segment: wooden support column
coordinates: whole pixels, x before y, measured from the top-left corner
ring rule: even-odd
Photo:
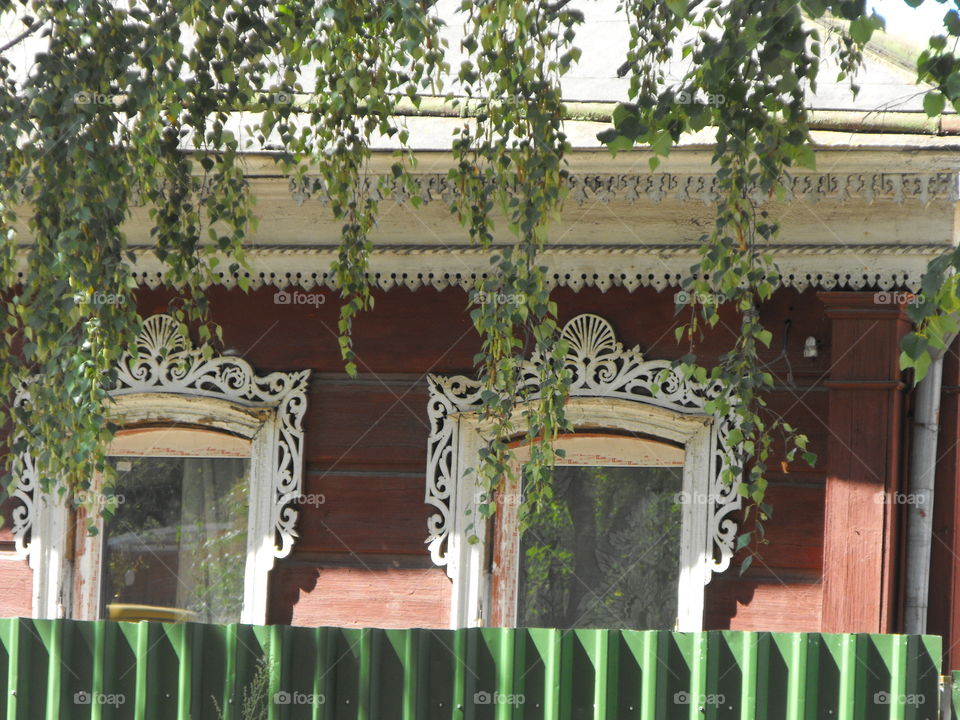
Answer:
[[[867,292],[819,292],[831,322],[831,365],[829,377],[829,438],[826,467],[827,474],[824,539],[824,577],[822,625],[823,632],[892,632],[896,621],[895,577],[897,550],[898,508],[892,496],[901,490],[901,480],[904,386],[898,364],[900,340],[911,327],[901,305],[881,302],[891,294]]]
[[[929,608],[927,632],[944,636],[945,670],[960,669],[960,442],[960,338],[958,338],[944,357],[944,361],[933,512],[933,535],[929,591]]]

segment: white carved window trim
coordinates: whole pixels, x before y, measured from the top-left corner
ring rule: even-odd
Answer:
[[[117,384],[111,395],[118,424],[157,422],[202,426],[227,431],[252,440],[251,452],[247,560],[241,623],[264,623],[266,619],[268,577],[276,559],[289,555],[295,541],[298,512],[293,506],[302,494],[303,427],[309,371],[257,375],[251,365],[241,358],[226,356],[204,359],[202,348],[194,348],[175,319],[165,314],[147,317],[137,341],[137,354],[126,353],[119,364]],[[68,538],[71,512],[64,500],[41,491],[33,462],[28,453],[21,458],[23,469],[14,495],[21,503],[13,511],[13,531],[18,552],[28,558],[33,572],[33,616],[40,618],[65,617],[65,608],[71,608],[72,567]],[[17,403],[29,403],[29,387],[18,398]]]
[[[624,349],[606,319],[587,313],[571,319],[561,332],[569,347],[567,366],[573,374],[566,414],[576,429],[605,428],[660,437],[685,446],[684,491],[690,493],[682,528],[680,597],[684,599],[678,623],[679,630],[699,630],[702,626],[704,586],[715,572],[722,572],[730,565],[738,527],[732,515],[742,506],[736,485],[723,482],[722,473],[731,461],[732,451],[726,441],[732,424],[729,418],[714,419],[703,412],[706,402],[719,391],[716,385],[706,386],[682,377],[666,360],[645,360],[638,349]],[[487,554],[485,527],[468,527],[481,521],[472,510],[476,491],[468,469],[478,466],[480,449],[484,446],[489,428],[474,411],[480,404],[481,383],[470,376],[428,376],[431,431],[428,442],[426,503],[438,510],[428,520],[428,546],[434,563],[445,567],[452,582],[451,627],[478,627],[489,614],[489,583],[485,566]],[[540,360],[536,355],[526,362],[522,380],[535,391]],[[470,545],[470,534],[482,540]],[[514,410],[519,420],[523,407]]]

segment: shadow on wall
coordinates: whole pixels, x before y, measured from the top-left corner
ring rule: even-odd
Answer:
[[[270,623],[303,626],[373,627],[392,628],[448,628],[450,619],[450,598],[451,584],[442,568],[432,566],[402,567],[400,560],[370,560],[359,566],[280,566],[273,572]]]

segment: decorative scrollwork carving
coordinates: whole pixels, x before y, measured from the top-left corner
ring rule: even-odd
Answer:
[[[297,511],[292,505],[301,495],[303,427],[309,371],[271,373],[260,377],[247,361],[237,357],[217,356],[207,359],[202,348],[194,348],[178,322],[170,316],[161,314],[146,318],[136,342],[137,353],[126,352],[119,362],[117,384],[110,394],[114,397],[138,393],[158,393],[218,399],[242,406],[272,410],[276,413],[274,448],[270,478],[272,485],[272,526],[275,532],[274,557],[283,557],[290,553],[296,536]],[[13,510],[13,528],[17,549],[24,555],[30,551],[29,533],[33,524],[35,504],[40,490],[32,458],[26,453],[21,459],[21,470],[14,495],[22,504]],[[29,394],[24,390],[17,399],[19,403],[29,402]]]
[[[901,204],[908,201],[918,201],[924,204],[934,201],[956,202],[958,194],[956,173],[947,172],[920,173],[879,172],[875,173],[800,173],[783,177],[780,182],[791,198],[802,197],[812,202],[829,201],[843,202],[857,197],[869,202],[892,201]],[[572,173],[567,180],[571,199],[577,203],[622,201],[631,203],[649,200],[658,203],[671,199],[687,202],[699,201],[709,205],[719,198],[718,182],[714,174],[639,173],[635,174],[600,173],[588,174]],[[409,180],[396,179],[390,176],[369,176],[362,184],[362,191],[380,199],[390,197],[398,204],[409,203],[411,184],[421,202],[447,202],[460,191],[445,174],[425,174],[413,175]],[[331,199],[321,178],[314,176],[308,176],[298,180],[291,179],[289,184],[291,195],[298,205],[311,199],[327,204]],[[758,204],[769,201],[768,194],[754,186],[746,191]]]
[[[604,318],[591,314],[582,314],[571,319],[563,328],[562,335],[569,348],[566,363],[572,374],[569,396],[615,398],[645,403],[687,414],[700,411],[721,389],[718,383],[703,385],[690,378],[685,378],[666,360],[645,360],[639,349],[625,349],[617,339],[614,330]],[[428,413],[431,429],[428,444],[426,503],[438,510],[428,520],[428,545],[433,563],[449,568],[447,550],[453,512],[451,499],[456,483],[459,426],[454,415],[478,409],[481,404],[482,383],[470,377],[430,375]],[[727,440],[732,426],[732,417],[715,419],[712,428],[714,436],[709,493],[713,500],[708,513],[708,566],[705,583],[713,572],[722,572],[730,565],[735,546],[737,525],[733,515],[742,505],[736,484],[723,482],[724,470],[732,465],[734,454]],[[524,363],[522,384],[535,389],[542,359],[535,355]]]
[[[14,505],[12,512],[12,533],[14,537],[16,551],[23,557],[27,557],[29,553],[30,532],[35,514],[35,502],[38,492],[39,479],[32,456],[25,452],[20,454],[18,462],[19,472],[15,489],[12,495],[20,503]],[[14,403],[15,407],[22,407],[29,402],[29,393],[25,390],[18,393]]]

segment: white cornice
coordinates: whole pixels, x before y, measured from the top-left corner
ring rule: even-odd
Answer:
[[[808,287],[823,289],[905,288],[918,290],[928,262],[949,248],[940,244],[895,245],[834,245],[778,246],[772,254],[781,272],[781,285],[802,290]],[[569,287],[576,291],[588,286],[604,290],[621,286],[631,291],[639,287],[652,287],[659,290],[678,286],[699,257],[695,245],[561,247],[545,251],[540,258],[549,269],[548,287]],[[460,248],[420,247],[376,249],[371,256],[369,273],[375,285],[384,290],[403,287],[413,291],[427,286],[439,290],[451,287],[473,288],[477,279],[490,270],[489,252]],[[295,286],[303,290],[336,289],[336,278],[330,268],[337,255],[335,248],[256,248],[247,252],[251,288],[267,286],[282,289]],[[133,269],[138,284],[149,287],[163,286],[163,267],[151,252],[142,251]],[[220,271],[214,284],[232,287],[238,284],[238,273]]]
[[[860,172],[798,173],[785,182],[786,197],[770,209],[782,222],[780,240],[768,248],[780,268],[782,285],[799,288],[917,288],[930,259],[952,248],[957,238],[958,173],[954,171],[883,172],[873,169]],[[570,195],[552,236],[561,241],[540,255],[551,271],[550,287],[653,287],[661,289],[678,285],[698,260],[697,240],[712,224],[717,191],[714,175],[683,171],[640,174],[603,172],[599,159],[594,173],[585,166],[570,175]],[[390,179],[378,188],[378,175],[368,176],[369,187],[384,200],[378,226],[371,237],[375,248],[370,261],[370,277],[379,288],[473,287],[476,279],[490,270],[489,253],[471,248],[465,232],[448,208],[456,190],[444,173],[416,174],[412,190]],[[313,178],[299,183],[276,174],[247,175],[258,201],[259,229],[251,235],[248,254],[250,286],[335,288],[336,279],[330,268],[336,256],[341,224],[333,219],[322,184]],[[124,229],[131,243],[140,249],[133,269],[139,284],[155,287],[163,283],[164,268],[149,251],[151,221],[145,208],[136,208]],[[239,275],[223,270],[211,282],[229,287],[238,284]],[[907,159],[890,167],[912,167]],[[697,163],[674,165],[688,171]],[[755,193],[754,201],[768,200]],[[414,204],[411,191],[421,200]]]

